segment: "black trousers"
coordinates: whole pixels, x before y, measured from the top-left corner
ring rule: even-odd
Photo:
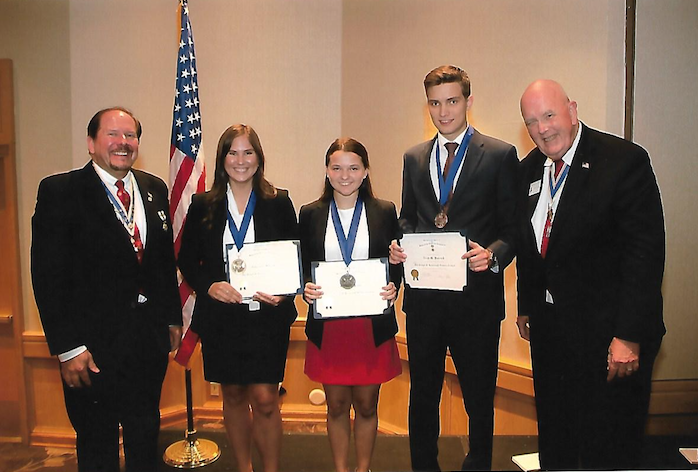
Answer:
[[[160,426],[160,416],[159,407],[161,390],[169,358],[159,342],[153,342],[151,329],[143,329],[141,323],[131,325],[132,329],[116,335],[123,338],[114,342],[115,349],[108,360],[96,361],[100,373],[91,374],[92,387],[70,388],[64,383],[64,395],[68,416],[77,434],[76,445],[79,472],[119,472],[119,426],[122,426],[126,472],[155,471],[161,459],[157,443]],[[130,315],[143,314],[139,309]]]
[[[439,409],[445,370],[445,350],[449,349],[456,368],[465,406],[469,419],[470,456],[475,457],[486,463],[491,463],[494,420],[494,398],[498,364],[498,349],[500,333],[500,319],[467,309],[460,294],[441,293],[438,297],[433,297],[430,310],[423,306],[408,312],[406,318],[410,375],[411,382],[409,408],[409,432],[412,470],[439,470],[437,441],[440,433]]]
[[[538,426],[539,457],[542,469],[549,470],[639,469],[642,464],[642,444],[650,397],[652,369],[661,341],[641,345],[639,370],[628,377],[620,378],[607,382],[607,352],[612,336],[590,325],[588,318],[569,315],[549,304],[546,311],[531,318],[531,347]]]

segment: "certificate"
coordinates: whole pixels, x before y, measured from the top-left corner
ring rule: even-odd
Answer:
[[[228,280],[233,287],[240,292],[244,299],[250,299],[257,291],[271,295],[287,295],[301,293],[302,281],[302,269],[300,261],[300,242],[296,240],[245,243],[239,252],[234,244],[227,244],[225,254],[225,264]]]
[[[388,285],[388,263],[387,258],[352,261],[348,268],[343,261],[331,262],[312,262],[311,266],[313,283],[320,286],[323,293],[321,298],[314,300],[313,307],[313,315],[315,319],[321,319],[375,315],[383,314],[390,305],[389,301],[382,299],[381,294],[384,286]]]
[[[404,249],[407,259],[404,264],[404,282],[412,288],[462,291],[467,284],[467,261],[460,258],[467,250],[467,242],[465,236],[459,233],[449,232],[439,232],[437,233],[419,233],[405,234],[400,241],[400,246]]]

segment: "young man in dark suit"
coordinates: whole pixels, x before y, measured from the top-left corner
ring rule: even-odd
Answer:
[[[518,193],[518,325],[521,336],[530,341],[539,432],[540,463],[543,469],[638,469],[641,465],[641,445],[650,397],[652,368],[664,333],[661,290],[665,253],[664,216],[658,187],[647,152],[629,141],[591,129],[578,121],[576,102],[570,100],[558,82],[540,79],[528,86],[521,99],[521,111],[526,127],[537,147],[522,161],[520,187]]]
[[[40,183],[32,225],[31,267],[34,292],[49,349],[59,359],[67,412],[77,435],[78,466],[80,471],[119,471],[119,424],[122,429],[127,471],[151,471],[156,469],[159,458],[157,443],[160,422],[159,401],[169,353],[180,345],[182,320],[177,285],[167,188],[162,179],[131,168],[138,155],[141,124],[128,110],[116,107],[99,111],[88,124],[87,144],[91,161],[81,169],[48,177]]]
[[[480,133],[467,123],[467,113],[473,102],[468,75],[456,66],[441,66],[429,72],[424,81],[428,108],[438,134],[432,139],[408,150],[404,156],[402,199],[400,225],[403,233],[448,232],[467,232],[469,251],[453,256],[467,259],[470,271],[466,287],[460,291],[405,288],[403,308],[406,315],[411,384],[409,411],[409,426],[412,466],[414,470],[438,470],[439,405],[445,369],[445,356],[448,348],[456,368],[469,420],[470,451],[463,464],[463,469],[487,469],[491,467],[494,414],[493,404],[497,373],[500,324],[504,316],[503,272],[514,256],[515,191],[518,160],[514,146]],[[394,241],[391,245],[391,263],[404,262],[410,257]],[[440,178],[453,184],[440,192]]]

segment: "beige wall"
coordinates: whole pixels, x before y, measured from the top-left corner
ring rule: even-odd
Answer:
[[[638,0],[635,127],[635,140],[649,151],[660,185],[665,210],[667,241],[667,256],[663,291],[665,302],[665,320],[668,331],[658,360],[657,377],[669,379],[698,377],[698,315],[698,291],[696,287],[696,256],[698,249],[696,234],[696,203],[698,199],[698,151],[696,147],[696,132],[698,128],[698,82],[698,63],[695,59],[698,48],[698,2],[691,0]]]
[[[580,106],[580,116],[588,125],[622,133],[624,52],[623,47],[624,1],[545,0],[453,1],[413,0],[190,0],[198,63],[205,151],[210,176],[218,136],[228,125],[241,120],[257,128],[268,157],[268,174],[276,184],[289,188],[296,207],[317,197],[322,183],[324,152],[332,139],[341,134],[353,135],[367,144],[372,158],[372,174],[379,196],[400,202],[401,152],[432,133],[425,111],[421,82],[428,69],[448,61],[468,69],[473,82],[475,102],[470,120],[482,131],[514,143],[523,157],[532,147],[518,114],[518,98],[527,83],[542,76],[558,79]],[[30,221],[38,182],[44,175],[82,165],[87,159],[84,134],[87,121],[98,108],[119,103],[132,108],[145,124],[139,166],[166,178],[177,38],[175,0],[54,0],[48,1],[0,0],[0,55],[15,59],[18,170],[25,326],[29,331],[40,329],[29,278]],[[662,145],[652,151],[666,204],[670,259],[667,264],[666,305],[670,334],[656,373],[658,378],[698,378],[698,366],[682,357],[691,350],[695,322],[685,297],[696,255],[690,240],[695,225],[686,216],[696,178],[688,170],[694,161],[691,152],[671,153],[679,168],[660,167]],[[502,360],[524,366],[528,364],[528,347],[519,341],[510,318],[503,325]],[[507,297],[511,319],[515,302],[514,273],[507,273]],[[679,119],[695,125],[695,117],[666,113],[661,122]],[[638,48],[649,48],[649,43],[640,34]],[[675,33],[697,37],[690,27],[683,33],[667,28]],[[680,123],[670,128],[674,137]],[[666,84],[665,91],[677,90]]]
[[[520,117],[519,98],[526,86],[537,78],[546,77],[561,81],[572,98],[579,100],[579,114],[587,124],[622,134],[624,79],[624,3],[619,1],[567,1],[562,9],[560,2],[535,0],[504,0],[498,1],[348,0],[343,3],[342,131],[364,141],[372,156],[372,179],[381,197],[400,202],[402,154],[409,147],[433,135],[435,131],[426,111],[422,81],[429,70],[444,63],[452,63],[465,68],[471,79],[474,100],[469,119],[480,131],[515,144],[522,159],[533,147]],[[500,360],[519,366],[530,366],[528,344],[520,339],[514,323],[516,315],[515,273],[511,266],[507,273],[507,320],[503,323]]]
[[[0,0],[0,56],[13,60],[14,74],[16,141],[16,162],[18,185],[18,207],[23,296],[23,304],[25,312],[25,329],[30,330],[41,329],[31,289],[29,252],[31,233],[30,220],[33,213],[38,183],[42,177],[74,167],[71,158],[71,90],[69,0],[55,0],[43,2],[16,0]]]

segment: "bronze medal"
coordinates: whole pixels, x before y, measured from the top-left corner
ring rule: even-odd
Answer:
[[[443,211],[441,211],[435,216],[434,221],[434,223],[437,228],[442,229],[445,227],[448,222],[448,218],[447,214]]]

